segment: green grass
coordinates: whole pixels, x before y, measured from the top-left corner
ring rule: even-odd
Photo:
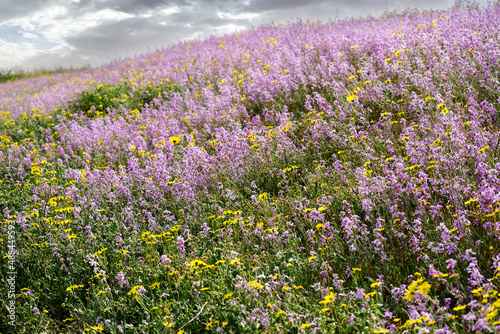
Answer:
[[[0,70],[0,83],[13,81],[27,78],[31,78],[35,77],[55,74],[60,73],[64,73],[85,70],[91,68],[88,66],[83,66],[79,67],[59,67],[52,69],[36,69],[31,71],[19,69]]]

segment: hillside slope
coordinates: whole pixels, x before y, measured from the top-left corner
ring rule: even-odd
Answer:
[[[1,251],[4,256],[0,276],[11,285],[2,286],[2,332],[189,333],[209,332],[322,333],[384,333],[417,330],[421,333],[452,333],[500,330],[499,297],[500,258],[499,59],[500,4],[482,8],[470,5],[437,12],[409,11],[398,15],[328,23],[308,22],[261,26],[236,34],[177,44],[167,49],[116,62],[98,69],[49,75],[0,84],[0,173]]]

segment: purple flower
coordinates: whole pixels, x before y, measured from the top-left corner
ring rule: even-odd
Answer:
[[[170,263],[171,263],[171,259],[166,255],[162,255],[161,258],[161,264]]]

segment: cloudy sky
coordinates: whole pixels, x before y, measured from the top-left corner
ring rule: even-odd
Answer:
[[[213,34],[222,34],[265,23],[294,21],[298,18],[324,21],[345,18],[371,15],[376,16],[388,11],[403,10],[408,8],[435,9],[447,8],[453,5],[454,0],[0,0],[0,70],[19,69],[29,70],[33,69],[90,65],[94,66],[122,58],[168,46],[176,42],[196,38],[203,38]],[[478,0],[482,5],[488,0]]]

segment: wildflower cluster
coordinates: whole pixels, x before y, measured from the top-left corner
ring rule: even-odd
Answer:
[[[459,4],[447,11],[410,11],[371,18],[324,23],[306,22],[261,26],[236,34],[188,42],[93,69],[28,77],[0,84],[0,252],[7,259],[7,226],[15,227],[16,317],[25,332],[155,333],[224,332],[310,333],[353,332],[393,333],[398,332],[440,333],[500,331],[500,151],[499,53],[500,5],[479,6]],[[2,266],[0,276],[6,278],[7,266]],[[7,301],[7,290],[2,288],[0,294]],[[0,328],[9,326],[3,317]]]

